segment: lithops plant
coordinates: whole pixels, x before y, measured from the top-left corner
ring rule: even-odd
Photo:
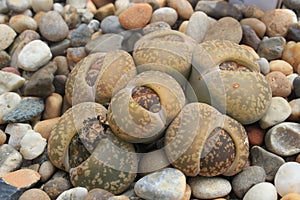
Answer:
[[[239,45],[226,40],[215,40],[204,42],[195,47],[192,60],[193,64],[192,71],[189,80],[193,90],[197,96],[199,102],[204,102],[209,104],[216,108],[223,113],[226,113],[243,124],[249,124],[257,121],[266,113],[271,101],[272,95],[270,86],[265,78],[260,72],[259,66],[255,58],[250,51]]]
[[[187,104],[170,125],[166,131],[165,140],[165,150],[168,157],[173,166],[181,170],[185,175],[190,176],[202,175],[203,176],[215,176],[223,174],[223,175],[230,176],[234,175],[241,171],[246,163],[249,155],[249,144],[246,132],[242,124],[226,115],[224,115],[208,104],[196,102]]]
[[[167,126],[177,115],[185,104],[185,97],[183,91],[178,83],[172,77],[165,73],[157,71],[146,71],[139,74],[130,81],[127,86],[114,95],[108,109],[108,121],[111,128],[116,135],[126,141],[134,143],[146,143],[151,142],[160,137]]]
[[[89,55],[76,65],[69,75],[66,85],[66,97],[68,102],[73,105],[83,102],[98,102],[102,104],[109,103],[110,99],[114,92],[116,92],[125,86],[129,80],[133,78],[137,73],[135,65],[133,59],[130,54],[125,51],[121,50],[113,50],[115,51],[104,52],[100,52]]]
[[[57,124],[52,130],[48,143],[48,153],[50,161],[58,168],[70,172],[70,179],[74,187],[81,186],[89,190],[95,188],[101,188],[113,193],[118,194],[128,188],[136,176],[137,168],[137,159],[133,145],[117,138],[108,127],[106,119],[107,109],[100,104],[92,102],[85,102],[76,105],[69,109],[62,115]]]

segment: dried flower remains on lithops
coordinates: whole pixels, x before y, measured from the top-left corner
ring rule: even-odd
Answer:
[[[255,58],[249,50],[237,44],[223,40],[213,40],[204,42],[196,46],[193,55],[193,65],[189,81],[197,97],[199,102],[207,103],[218,109],[220,112],[225,113],[243,124],[250,124],[259,120],[266,112],[271,102],[272,94],[270,86],[265,77],[260,72],[259,66]]]
[[[216,176],[220,175],[233,176],[242,170],[248,159],[249,153],[249,146],[247,134],[242,124],[228,116],[222,114],[210,105],[203,103],[191,103],[186,105],[170,125],[166,131],[165,140],[165,148],[167,156],[174,167],[182,171],[185,175],[190,176],[202,175],[203,176]]]
[[[157,71],[146,71],[133,78],[127,85],[127,86],[114,95],[109,106],[108,113],[108,121],[111,128],[116,135],[126,141],[134,143],[140,143],[151,142],[162,136],[163,132],[168,125],[176,116],[184,105],[185,103],[185,96],[179,84],[172,77],[165,73]]]
[[[62,115],[57,124],[52,130],[48,143],[48,153],[50,161],[58,168],[70,172],[70,180],[74,187],[81,186],[88,189],[101,188],[116,194],[120,193],[127,189],[136,177],[137,167],[137,159],[133,145],[118,138],[114,135],[108,126],[106,117],[107,111],[105,107],[100,104],[92,102],[86,102],[75,105]]]

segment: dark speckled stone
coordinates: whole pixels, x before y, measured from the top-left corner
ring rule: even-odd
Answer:
[[[14,123],[28,121],[39,115],[43,112],[44,108],[44,103],[42,99],[41,98],[33,97],[25,97],[27,98],[23,98],[19,104],[10,112],[7,114],[3,116],[3,120],[8,123]]]

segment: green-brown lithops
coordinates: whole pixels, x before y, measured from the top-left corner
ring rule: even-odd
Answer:
[[[195,103],[187,104],[173,121],[168,128],[165,137],[165,150],[168,157],[173,166],[181,170],[185,175],[190,176],[202,175],[203,176],[215,176],[223,174],[223,175],[230,176],[234,175],[241,171],[248,160],[249,152],[249,146],[247,134],[242,124],[231,118],[219,112],[214,108],[206,103]]]
[[[113,134],[107,124],[106,117],[107,111],[105,107],[100,104],[92,102],[85,102],[76,105],[69,109],[62,115],[57,124],[52,131],[48,143],[48,153],[50,161],[58,168],[70,172],[70,180],[74,186],[81,186],[88,189],[101,188],[111,192],[115,194],[119,194],[128,188],[135,178],[138,166],[137,159],[133,145],[118,138]]]
[[[218,40],[204,42],[195,47],[195,50],[193,54],[193,66],[189,81],[197,97],[199,102],[204,102],[209,104],[216,108],[223,113],[225,113],[237,120],[243,124],[249,124],[258,121],[265,113],[269,107],[272,95],[270,87],[264,76],[259,71],[259,66],[254,56],[245,48],[229,41]],[[187,91],[188,95],[191,91]]]

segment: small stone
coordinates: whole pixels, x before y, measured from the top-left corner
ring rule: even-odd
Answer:
[[[30,7],[30,0],[6,0],[6,4],[8,8],[16,12],[23,12]]]
[[[264,15],[264,11],[256,5],[250,5],[246,6],[246,7],[242,9],[242,12],[246,19],[247,18],[255,18],[259,19],[263,17]]]
[[[191,187],[192,193],[194,197],[201,199],[214,199],[216,198],[225,196],[229,194],[232,188],[230,182],[227,180],[223,178],[219,177],[204,177],[196,176],[198,177],[194,177],[190,178],[188,182]]]
[[[74,48],[68,48],[67,51],[67,57],[68,63],[70,68],[72,69],[75,65],[77,63],[81,60],[87,56],[85,49],[85,47],[76,47]]]
[[[249,26],[254,30],[258,37],[263,38],[263,37],[265,34],[266,30],[266,26],[263,22],[256,18],[245,18],[240,21],[241,25],[247,25]]]
[[[8,72],[0,71],[0,95],[6,92],[8,92],[16,90],[22,86],[24,85],[25,79],[22,77],[18,75]]]
[[[41,176],[41,182],[45,182],[49,180],[52,176],[54,173],[56,169],[54,165],[49,161],[46,161],[42,163],[39,169],[39,171],[38,171]]]
[[[64,96],[65,92],[65,87],[67,79],[67,76],[65,75],[57,75],[54,77],[53,84],[55,88],[55,93],[57,93],[61,95],[62,96]]]
[[[34,199],[47,200],[51,200],[49,196],[44,191],[39,189],[34,188],[32,189],[26,190],[19,198],[19,200],[30,200]]]
[[[295,77],[292,83],[295,95],[297,96],[295,97],[300,97],[300,76],[296,76],[298,77]]]
[[[0,1],[0,13],[6,13],[10,10],[9,9],[7,6],[6,0],[4,1]]]
[[[11,67],[5,67],[1,69],[1,71],[8,72],[15,74],[19,76],[21,76],[20,71],[19,73],[18,69]]]
[[[272,9],[274,10],[267,11],[261,19],[262,22],[265,23],[266,27],[267,27],[266,34],[267,35],[270,37],[274,37],[279,36],[285,37],[287,35],[288,29],[289,26],[297,22],[297,17],[293,10],[287,9]]]
[[[266,129],[280,123],[284,121],[290,116],[291,112],[291,108],[288,102],[282,97],[272,97],[270,106],[264,116],[260,119],[259,124],[262,129]]]
[[[224,17],[231,17],[237,19],[235,20],[239,20],[242,18],[242,14],[240,10],[239,10],[233,5],[225,1],[198,1],[198,2],[195,8],[195,11],[202,11],[206,13],[207,15],[212,17],[216,19],[220,19]]]
[[[119,16],[119,21],[121,25],[123,28],[131,30],[132,29],[142,28],[151,20],[152,12],[153,11],[151,6],[149,4],[145,3],[139,3],[133,5],[126,10],[122,12]]]
[[[279,71],[286,75],[287,76],[293,73],[293,67],[287,62],[283,60],[272,60],[270,63],[270,71]]]
[[[7,144],[2,144],[0,147],[0,177],[1,177],[17,169],[21,166],[22,162],[22,155],[14,148],[11,145]]]
[[[206,34],[206,33],[210,27],[210,24],[208,16],[203,12],[201,11],[197,11],[195,12],[194,12],[190,19],[185,31],[187,35],[191,37],[199,43],[203,41]]]
[[[1,130],[0,131],[0,146],[6,142],[7,137],[5,133]]]
[[[277,155],[267,151],[261,147],[257,146],[253,146],[251,149],[251,164],[255,166],[259,166],[263,168],[265,170],[266,174],[266,181],[273,181],[276,173],[280,166],[284,164],[285,162],[283,158]]]
[[[99,31],[100,27],[100,22],[97,20],[93,19],[89,22],[88,26],[92,33],[93,32],[94,34],[94,32]]]
[[[97,188],[94,189],[90,190],[84,200],[90,200],[105,199],[109,199],[107,198],[112,197],[115,195],[103,189]]]
[[[59,13],[59,14],[63,14],[63,5],[60,3],[54,3],[53,6],[53,11],[55,11]]]
[[[264,140],[265,130],[261,128],[257,125],[250,125],[245,127],[247,132],[248,138],[250,145],[256,145],[260,146],[262,145]]]
[[[298,99],[294,99],[289,102],[289,104],[291,108],[291,114],[288,119],[289,121],[300,122],[300,98],[296,98]]]
[[[158,22],[151,23],[147,25],[143,28],[143,35],[145,35],[154,31],[161,30],[171,30],[171,26],[165,22],[160,21]]]
[[[115,7],[113,3],[108,3],[110,4],[107,4],[99,8],[96,12],[94,18],[100,21],[101,21],[107,17],[108,16],[114,15],[115,11]]]
[[[85,199],[86,195],[87,197],[88,190],[86,188],[82,187],[77,187],[70,189],[60,194],[56,200],[65,200],[69,199],[76,200],[81,200]]]
[[[239,44],[242,38],[243,33],[242,32],[242,28],[240,22],[235,19],[231,17],[224,17],[220,19],[209,28],[206,33],[204,40],[205,41],[218,39],[223,40],[228,40],[233,42]]]
[[[113,2],[113,0],[92,0],[92,1],[95,5],[98,9],[99,8],[105,5],[106,4]]]
[[[262,182],[264,183],[259,183],[250,188],[243,198],[243,200],[277,200],[277,193],[276,189],[274,185],[268,182]]]
[[[57,117],[59,117],[61,113],[62,101],[62,96],[56,93],[51,93],[53,94],[46,98],[45,103],[45,109],[43,115],[43,119],[49,119]]]
[[[44,104],[43,99],[35,97],[26,97],[21,100],[21,101],[14,109],[7,114],[3,116],[3,120],[8,123],[12,123],[28,121],[38,116],[43,112],[44,108]]]
[[[194,11],[192,5],[188,2],[190,1],[184,0],[167,0],[167,2],[168,6],[176,10],[179,17],[184,20],[188,20],[192,15]]]
[[[278,155],[283,156],[289,156],[294,155],[298,153],[300,153],[300,124],[293,122],[283,122],[273,127],[266,133],[265,138],[266,149]]]
[[[117,34],[121,32],[126,31],[121,25],[119,21],[119,18],[116,16],[109,16],[107,17],[102,21],[100,25],[101,27],[102,32],[105,33],[113,33]]]
[[[35,71],[39,69],[40,67],[49,62],[52,57],[52,55],[49,47],[45,43],[40,40],[35,40],[30,42],[23,48],[18,57],[19,65],[20,68],[25,70],[28,71]]]
[[[123,36],[123,39],[124,37],[122,44],[122,50],[124,50],[128,52],[133,52],[135,44],[139,39],[143,36],[141,32],[141,29],[136,29],[138,30],[128,30],[119,34]]]
[[[295,79],[295,78],[299,76],[298,74],[294,73],[292,74],[287,76],[288,79],[292,87],[292,90],[294,90],[293,82]]]
[[[271,60],[280,59],[282,55],[285,48],[286,42],[285,38],[281,37],[272,37],[270,38],[264,37],[261,42],[257,50],[257,54],[258,53],[260,57],[263,57],[270,61]]]
[[[146,200],[160,199],[164,199],[181,200],[184,194],[186,186],[186,179],[184,174],[180,171],[174,168],[167,168],[160,171],[155,172],[143,177],[143,178],[139,179],[137,183],[135,184],[134,189],[135,193],[140,197]]]
[[[50,11],[53,7],[53,0],[31,0],[31,6],[34,11],[35,12],[37,13],[42,11],[46,12]]]
[[[189,23],[189,20],[184,20],[186,21],[183,21],[180,25],[178,29],[178,31],[182,33],[186,33],[187,27]]]
[[[294,193],[289,193],[285,195],[279,200],[300,200],[300,194]]]
[[[171,26],[172,26],[176,23],[178,16],[178,15],[175,9],[168,7],[161,7],[163,8],[159,8],[153,12],[151,19],[151,23],[162,21],[167,23]]]
[[[70,41],[71,41],[71,45],[72,47],[76,47],[85,46],[90,39],[92,33],[89,28],[88,25],[84,24],[81,24],[79,27],[74,30],[71,34]]]
[[[21,14],[17,15],[16,15],[10,18],[9,23],[10,26],[18,33],[20,33],[26,30],[37,30],[37,24],[35,20],[31,17]]]
[[[272,71],[274,72],[271,72],[265,76],[271,88],[272,92],[272,96],[276,96],[285,97],[289,96],[291,93],[292,86],[289,81],[287,77],[281,72],[277,71]]]
[[[31,160],[35,159],[36,158],[43,153],[45,148],[47,144],[46,139],[44,138],[38,133],[33,130],[28,130],[23,137],[20,142],[21,148],[20,147],[20,152],[24,158],[24,159]]]
[[[11,27],[5,24],[0,24],[0,30],[1,34],[0,41],[0,50],[4,50],[12,44],[17,34],[16,33]]]
[[[78,9],[82,9],[86,7],[87,1],[88,0],[67,0],[66,3]]]
[[[64,22],[68,25],[66,26],[70,29],[72,29],[76,28],[77,25],[79,20],[79,14],[76,8],[70,5],[66,5],[65,7],[64,5],[63,12],[63,16]]]
[[[71,43],[69,39],[66,39],[62,41],[54,44],[50,46],[50,49],[53,56],[64,55],[65,55],[66,51],[70,46]]]
[[[300,67],[298,67],[300,63],[300,42],[289,41],[285,46],[285,47],[282,53],[282,59],[286,61],[293,66],[293,70],[298,73],[300,72]]]
[[[20,103],[21,99],[20,95],[16,94],[18,93],[10,92],[6,92],[1,95],[0,96],[0,124],[4,124],[3,117],[5,115],[11,111]]]
[[[266,177],[266,174],[263,168],[258,166],[250,166],[244,169],[243,170],[243,171],[236,175],[234,177],[232,180],[232,186],[233,190],[237,197],[242,198],[249,189],[254,185],[265,181]]]
[[[0,50],[0,69],[3,70],[3,68],[7,67],[8,66],[9,66],[11,58],[9,54],[5,51],[4,50]],[[1,44],[1,40],[0,42]]]
[[[19,150],[20,148],[20,142],[23,137],[28,130],[32,130],[32,128],[29,124],[19,123],[11,123],[6,126],[5,133],[6,133],[11,136],[9,138],[8,144],[12,146],[16,149]]]
[[[242,25],[242,32],[243,34],[242,39],[242,43],[250,46],[254,49],[256,50],[258,47],[261,41],[259,37],[258,37],[256,33],[250,26],[246,25]]]
[[[68,26],[59,13],[55,11],[50,11],[46,13],[40,22],[39,30],[43,37],[45,37],[47,40],[55,42],[61,41],[66,38],[69,32],[69,30]]]
[[[122,49],[122,44],[124,37],[118,34],[104,34],[88,42],[86,46],[85,47],[86,52],[90,53],[88,54],[99,52],[107,52],[119,49]]]
[[[289,193],[295,193],[300,194],[300,164],[295,162],[288,162],[284,164],[278,169],[278,170],[275,176],[274,183],[278,193],[281,196],[283,196]]]
[[[122,195],[118,196],[109,197],[108,200],[130,200],[129,197]]]
[[[51,199],[57,199],[58,196],[65,191],[66,191],[72,187],[70,181],[66,178],[59,176],[54,178],[53,178],[45,183],[43,190],[49,195]]]
[[[261,59],[260,57],[257,61],[260,67],[260,71],[263,75],[267,75],[270,71],[270,67],[269,63],[267,59],[262,57]]]
[[[70,71],[68,67],[67,58],[64,56],[56,56],[53,60],[56,64],[57,68],[56,73],[56,75],[63,75],[67,76],[68,75]]]
[[[283,0],[282,2],[285,7],[291,9],[295,10],[297,13],[298,14],[299,14],[300,8],[299,1],[297,0]]]
[[[291,40],[296,42],[300,42],[300,24],[298,23],[297,23],[290,25],[288,28],[287,37],[286,35],[287,40]]]
[[[33,127],[34,131],[35,131],[41,134],[43,138],[45,138],[47,141],[49,137],[52,129],[56,124],[58,122],[59,118],[60,117],[55,117],[57,118],[53,118],[45,120],[39,121],[39,122],[35,124],[34,129]]]
[[[186,184],[186,188],[183,198],[180,200],[190,200],[191,198],[192,193],[191,188],[189,184]]]

